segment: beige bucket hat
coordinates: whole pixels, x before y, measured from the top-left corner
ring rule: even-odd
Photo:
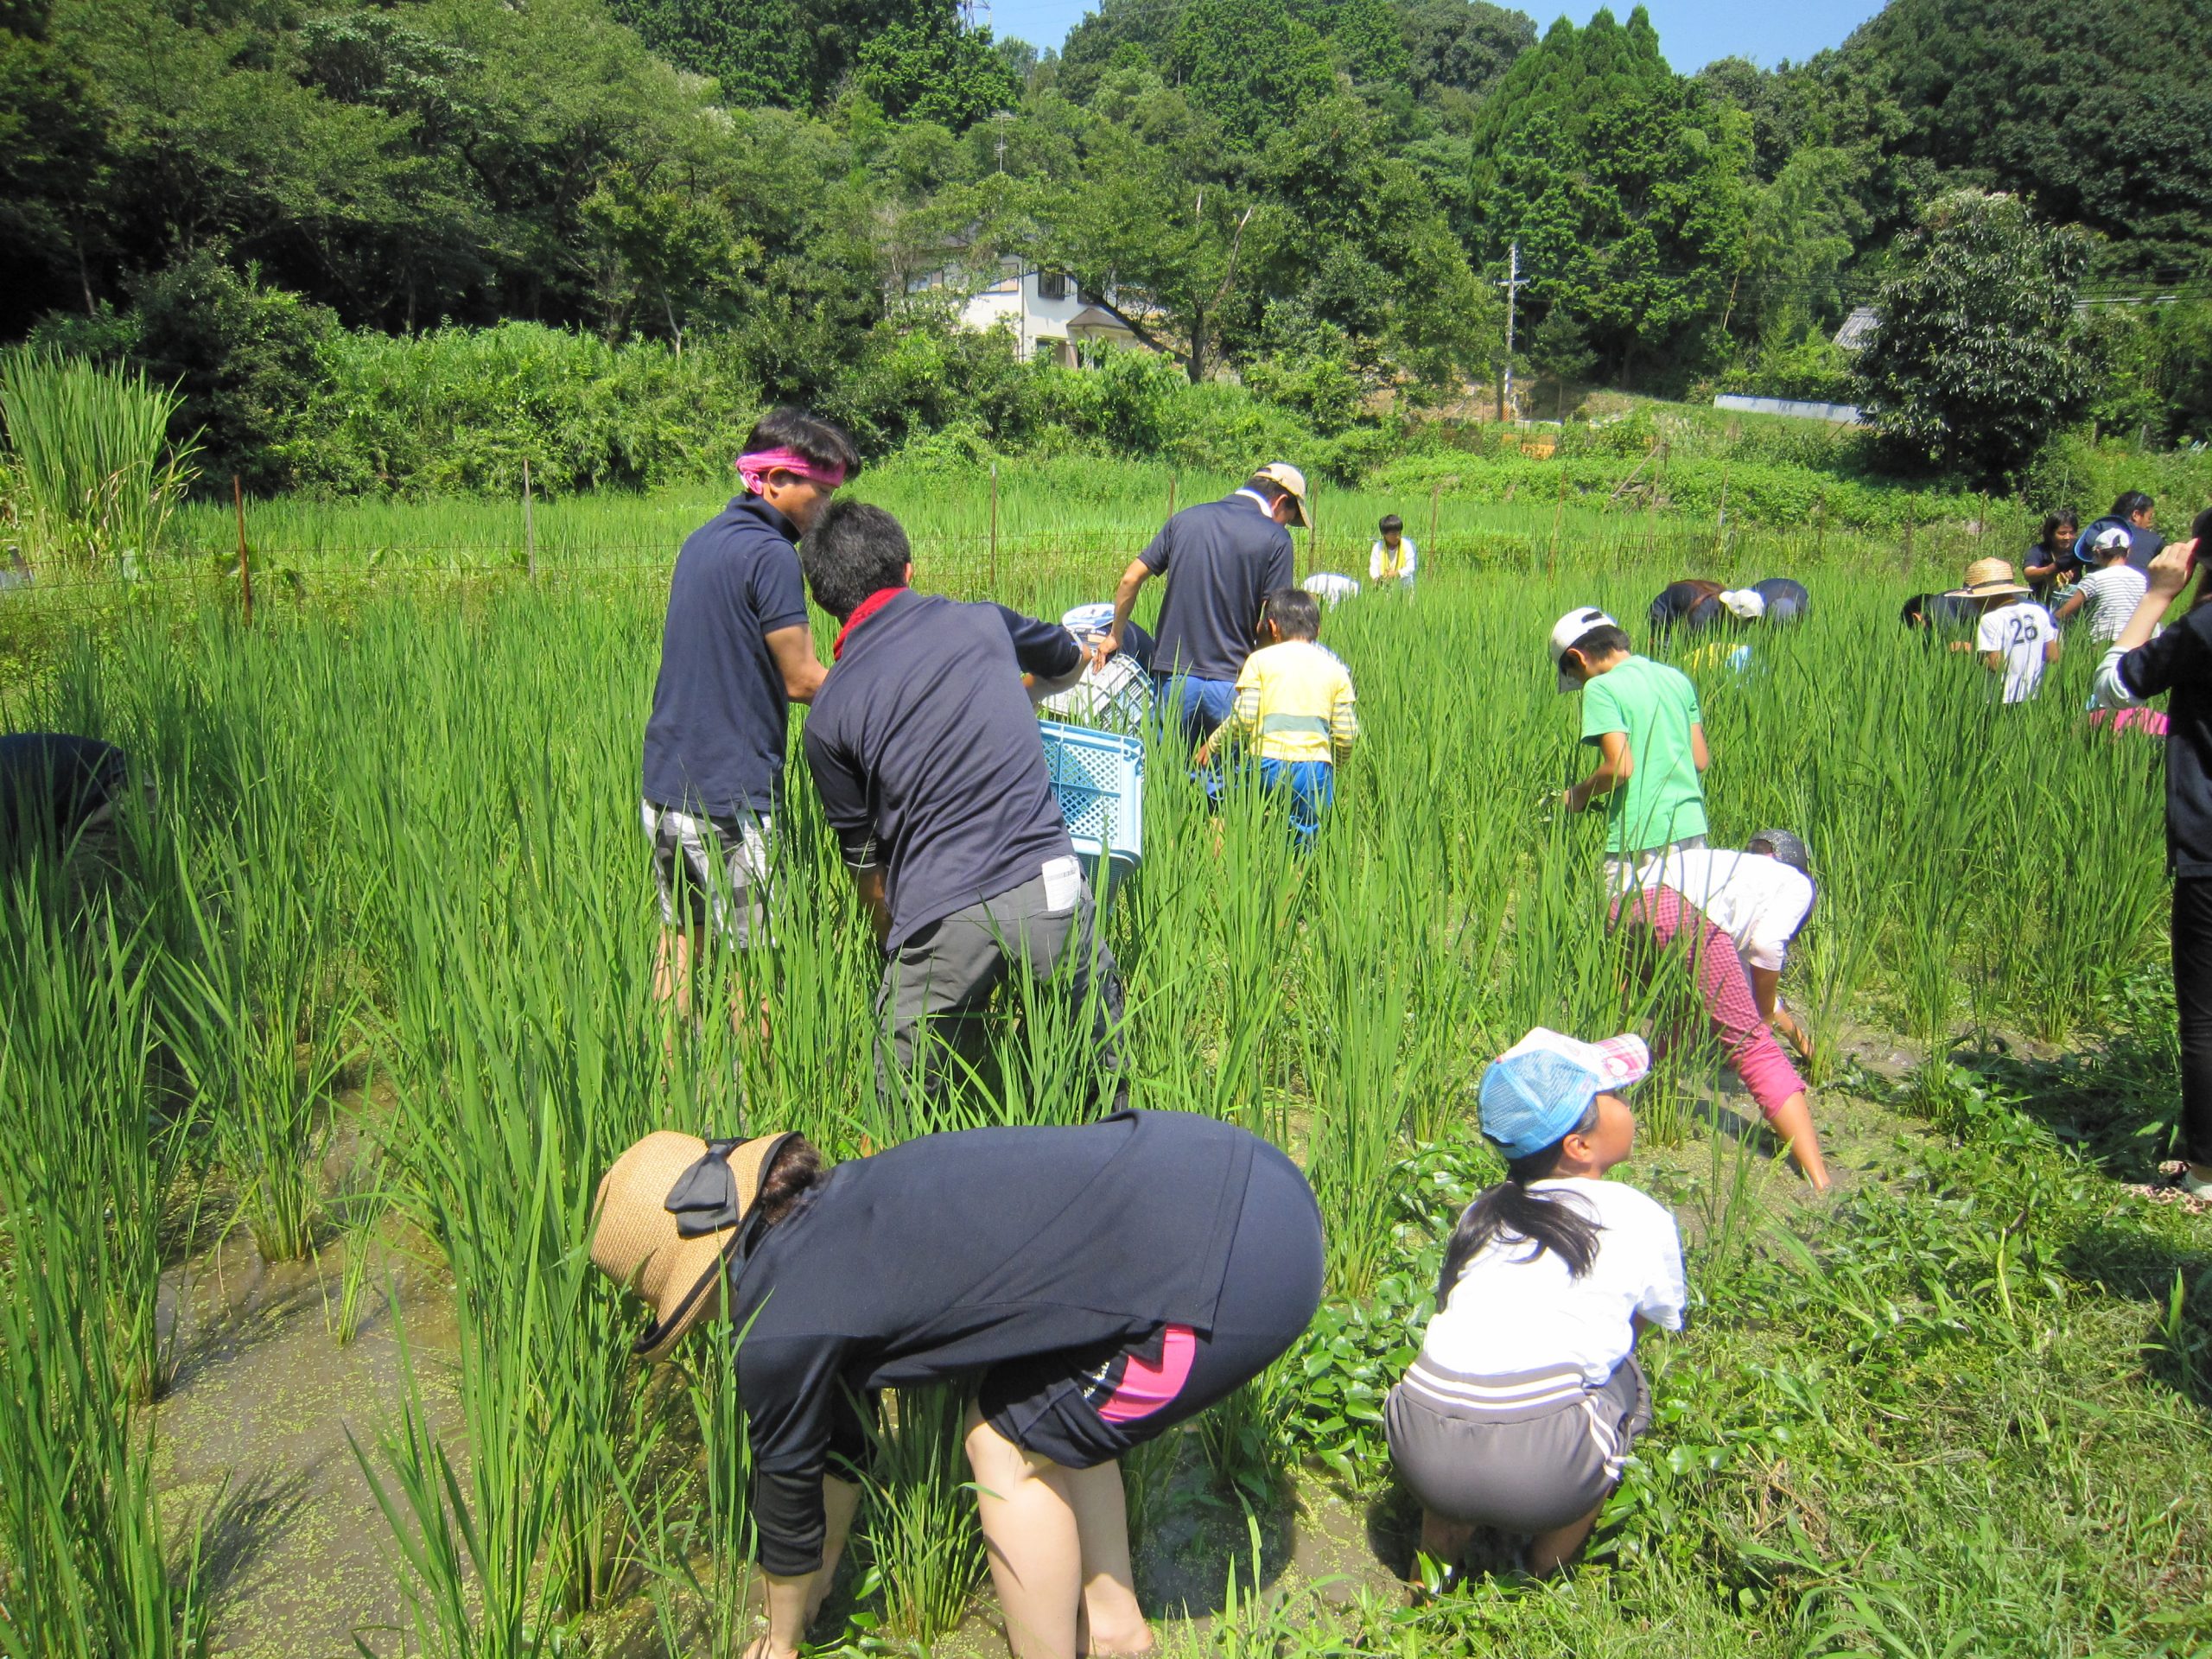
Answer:
[[[791,1135],[782,1134],[743,1141],[708,1141],[672,1131],[657,1131],[637,1141],[618,1159],[599,1185],[591,1255],[594,1265],[643,1299],[653,1311],[653,1323],[635,1342],[632,1351],[648,1362],[661,1359],[710,1311],[720,1314],[727,1300],[727,1263],[740,1250],[745,1217],[760,1195],[765,1172]]]
[[[1967,569],[1965,586],[1949,592],[1948,597],[1978,598],[2029,593],[2030,588],[2017,581],[2013,568],[2010,563],[2001,558],[1986,558],[1973,562]]]

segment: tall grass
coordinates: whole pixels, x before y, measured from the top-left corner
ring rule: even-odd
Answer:
[[[149,563],[162,550],[164,531],[195,473],[189,463],[194,445],[172,446],[167,432],[181,400],[175,392],[149,383],[143,371],[116,369],[16,347],[0,353],[0,411],[10,450],[12,492],[17,496],[35,556],[107,568],[111,574]]]
[[[452,1269],[458,1427],[439,1431],[419,1376],[359,1447],[411,1599],[408,1642],[425,1652],[503,1658],[553,1651],[584,1615],[656,1583],[671,1639],[724,1650],[747,1633],[746,1470],[727,1351],[693,1353],[673,1381],[644,1377],[627,1355],[637,1318],[588,1268],[593,1190],[612,1155],[645,1129],[807,1133],[833,1158],[963,1122],[1071,1122],[1090,1109],[1087,1020],[1054,997],[1008,996],[986,1089],[937,1112],[874,1095],[870,1007],[880,964],[802,768],[788,779],[772,952],[707,952],[696,1030],[673,1041],[651,991],[657,918],[636,811],[637,760],[664,595],[658,579],[569,590],[499,577],[453,606],[403,593],[264,613],[257,625],[156,603],[65,657],[10,718],[111,735],[160,775],[163,805],[139,841],[137,875],[88,925],[27,887],[1,917],[0,1204],[11,1230],[51,1211],[92,1266],[48,1296],[19,1266],[0,1268],[10,1365],[102,1311],[84,1394],[67,1370],[0,1408],[0,1454],[28,1494],[7,1525],[60,1524],[37,1475],[92,1408],[133,1412],[167,1375],[158,1294],[197,1175],[231,1193],[265,1253],[291,1254],[330,1218],[395,1215]],[[1533,1023],[1596,1037],[1684,1019],[1679,963],[1646,980],[1605,921],[1598,822],[1559,816],[1551,799],[1589,760],[1541,652],[1548,619],[1585,601],[1632,619],[1677,567],[1626,537],[1544,575],[1441,565],[1409,604],[1373,596],[1329,614],[1323,635],[1358,680],[1365,734],[1313,850],[1296,852],[1277,802],[1235,788],[1217,815],[1170,746],[1147,756],[1147,858],[1103,924],[1129,988],[1124,1048],[1138,1104],[1217,1115],[1275,1139],[1304,1163],[1323,1201],[1335,1301],[1408,1309],[1408,1160],[1471,1140],[1478,1066]],[[1783,988],[1830,1039],[1856,1022],[1909,1033],[1933,1090],[1955,1050],[1992,1034],[2101,1030],[2121,986],[2157,958],[2163,860],[2151,753],[2082,728],[2087,652],[2060,664],[2038,703],[1999,709],[1972,656],[1926,649],[1893,620],[1904,588],[1863,571],[1811,578],[1816,608],[1798,629],[1757,635],[1754,671],[1697,671],[1715,761],[1707,785],[1716,845],[1782,823],[1810,841],[1823,896]],[[974,1579],[957,1441],[918,1395],[880,1465],[867,1547],[912,1641],[950,1622]],[[1300,1400],[1330,1384],[1333,1348],[1318,1373],[1280,1367],[1190,1437],[1226,1483],[1270,1503]],[[128,1564],[130,1604],[184,1643],[200,1616],[175,1551],[94,1503],[77,1504],[68,1548]],[[1086,543],[1082,555],[1026,550],[1006,586],[1045,614],[1103,589],[1124,549]],[[1638,1097],[1650,1141],[1694,1140],[1714,1055],[1694,1042]],[[334,1113],[349,1109],[377,1161],[376,1202],[333,1198],[318,1183]],[[1739,1279],[1764,1271],[1738,1203],[1748,1166],[1714,1149],[1709,1195]],[[375,1101],[340,1098],[338,1058],[366,1047],[380,1077]],[[118,1448],[108,1489],[142,1491]]]

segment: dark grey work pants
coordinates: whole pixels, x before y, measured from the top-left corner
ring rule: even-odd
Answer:
[[[934,1101],[952,1081],[981,1066],[990,1051],[986,1007],[995,990],[1018,971],[1090,1012],[1094,1047],[1100,1067],[1112,1078],[1111,1110],[1126,1105],[1128,1090],[1118,1046],[1124,999],[1117,964],[1096,931],[1095,904],[1077,865],[1073,864],[1073,902],[1053,907],[1045,874],[916,931],[887,960],[877,998],[876,1083],[880,1100],[892,1103],[898,1075]],[[1061,872],[1058,897],[1067,898],[1067,872]]]

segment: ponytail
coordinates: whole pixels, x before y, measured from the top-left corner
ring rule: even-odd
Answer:
[[[1524,1158],[1507,1161],[1505,1180],[1481,1193],[1463,1213],[1448,1243],[1436,1287],[1436,1303],[1441,1311],[1466,1265],[1494,1240],[1525,1240],[1533,1247],[1522,1261],[1532,1261],[1548,1249],[1562,1258],[1574,1279],[1586,1275],[1595,1263],[1599,1246],[1598,1226],[1580,1205],[1564,1198],[1530,1192],[1529,1184],[1551,1177],[1560,1163],[1566,1135]],[[1568,1135],[1587,1135],[1595,1129],[1598,1114],[1594,1099]]]

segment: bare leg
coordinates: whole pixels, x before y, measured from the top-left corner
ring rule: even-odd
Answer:
[[[692,963],[699,944],[699,930],[664,926],[659,936],[654,972],[654,995],[657,1001],[674,1004],[674,1012],[678,1021],[688,1022],[691,1015]]]
[[[1009,1443],[971,1409],[965,1446],[978,1489],[980,1516],[993,1577],[1014,1659],[1076,1659],[1077,1615],[1082,1597],[1084,1565],[1077,1518],[1066,1489],[1065,1469]]]
[[[1790,1096],[1768,1119],[1772,1128],[1787,1141],[1791,1157],[1811,1185],[1817,1191],[1826,1191],[1831,1185],[1815,1128],[1807,1095],[1802,1090]]]
[[[1423,1506],[1418,1550],[1440,1565],[1448,1572],[1456,1573],[1474,1532],[1474,1524],[1451,1519]],[[1415,1561],[1414,1577],[1420,1580],[1419,1563]]]
[[[1525,1557],[1528,1571],[1534,1575],[1545,1576],[1559,1571],[1580,1551],[1595,1525],[1601,1506],[1553,1531],[1536,1535],[1528,1548]]]
[[[1135,1596],[1125,1493],[1119,1463],[1108,1463],[1088,1470],[1060,1471],[1077,1524],[1082,1573],[1082,1621],[1088,1632],[1082,1651],[1093,1656],[1131,1656],[1150,1652],[1156,1641]]]

